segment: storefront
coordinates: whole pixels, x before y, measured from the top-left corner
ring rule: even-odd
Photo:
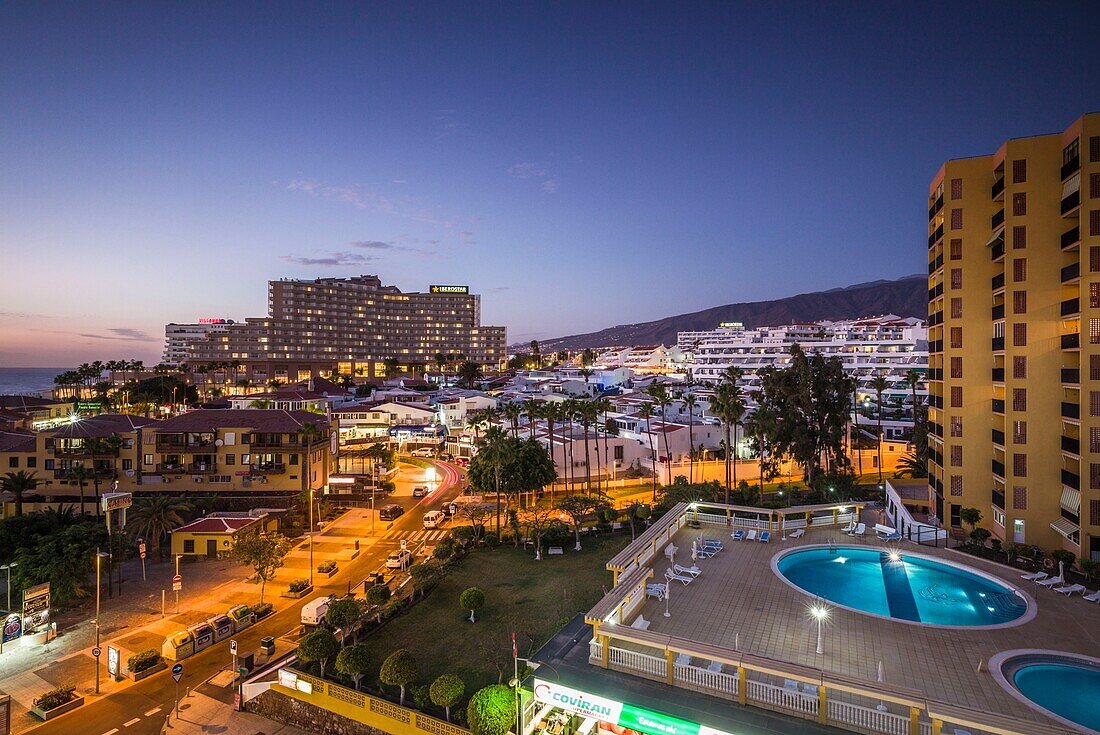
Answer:
[[[533,682],[534,704],[528,709],[530,722],[524,722],[523,735],[733,735],[699,723],[693,722],[635,705],[541,679],[535,678]]]

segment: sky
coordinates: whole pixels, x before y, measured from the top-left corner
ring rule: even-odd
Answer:
[[[0,367],[72,365],[94,359],[135,358],[157,363],[166,322],[265,315],[267,280],[374,274],[408,292],[436,283],[467,284],[482,297],[483,322],[508,326],[510,342],[553,337],[737,302],[773,298],[924,271],[928,182],[944,159],[991,153],[1007,138],[1061,131],[1084,112],[1100,110],[1100,55],[1083,52],[1096,46],[1097,4],[950,3],[450,2],[433,3],[0,3]]]

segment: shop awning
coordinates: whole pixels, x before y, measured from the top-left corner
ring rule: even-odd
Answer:
[[[1080,187],[1080,173],[1077,173],[1064,183],[1062,198],[1064,199],[1079,191]]]

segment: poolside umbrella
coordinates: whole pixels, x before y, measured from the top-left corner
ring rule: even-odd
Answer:
[[[884,666],[883,662],[879,659],[877,667],[877,682],[884,684],[886,680]],[[886,711],[887,708],[884,702],[880,701],[876,708],[878,711]]]
[[[691,555],[691,558],[693,562],[693,565],[697,560],[698,556],[698,552],[696,547],[694,543],[693,544]]]
[[[669,606],[670,593],[672,588],[672,580],[666,579],[665,589],[665,593],[666,609],[662,616],[666,617],[670,617]],[[671,572],[672,568],[667,571]]]
[[[1064,561],[1059,561],[1059,578],[1063,580],[1063,585],[1065,580],[1064,571]]]

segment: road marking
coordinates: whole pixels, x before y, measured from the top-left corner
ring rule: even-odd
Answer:
[[[144,713],[144,716],[148,717],[153,715],[157,713],[161,710],[160,706],[157,707],[148,711]]]
[[[113,735],[118,732],[118,728],[114,728],[114,729],[108,731],[102,734],[105,735]]]
[[[123,727],[128,727],[133,725],[139,722],[140,720],[141,719],[136,717],[131,720],[127,722],[123,723]]]

